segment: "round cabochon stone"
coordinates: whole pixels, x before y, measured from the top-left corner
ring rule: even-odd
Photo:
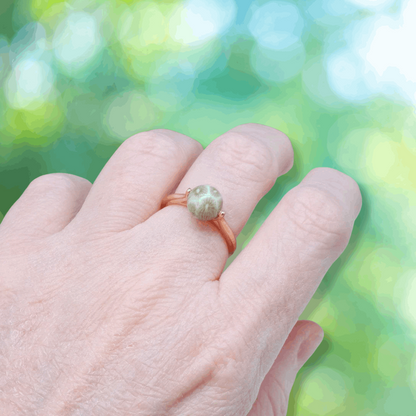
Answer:
[[[190,212],[198,219],[203,221],[207,221],[216,218],[221,210],[223,202],[222,196],[217,189],[209,185],[201,185],[196,187],[191,190],[188,196],[187,203],[187,207]]]

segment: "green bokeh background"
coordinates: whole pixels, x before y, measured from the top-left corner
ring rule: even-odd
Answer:
[[[260,123],[279,129],[291,139],[295,153],[295,165],[260,202],[237,240],[237,249],[227,262],[226,268],[246,245],[285,193],[298,184],[312,168],[323,166],[338,169],[356,180],[362,192],[363,204],[347,248],[330,269],[300,319],[310,319],[320,324],[325,332],[324,341],[298,375],[290,397],[288,415],[416,416],[416,273],[415,269],[416,195],[416,124],[415,103],[391,86],[369,94],[361,77],[366,69],[348,62],[329,76],[328,64],[332,55],[369,35],[363,28],[350,31],[351,26],[381,15],[398,18],[407,2],[390,0],[385,8],[360,7],[359,0],[238,1],[207,2],[114,0],[82,1],[34,0],[1,0],[0,12],[0,221],[34,178],[51,172],[65,172],[81,176],[93,182],[105,164],[120,144],[135,133],[158,128],[174,130],[196,139],[205,147],[217,137],[235,126],[246,123]],[[268,37],[266,15],[260,15],[260,26],[253,16],[263,6],[286,9],[290,16],[275,25],[278,37]]]

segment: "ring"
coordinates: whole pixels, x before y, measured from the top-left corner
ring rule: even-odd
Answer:
[[[229,255],[233,254],[236,248],[236,240],[233,232],[228,225],[224,217],[225,216],[225,212],[221,210],[223,202],[223,198],[217,189],[209,185],[201,185],[192,189],[188,188],[185,194],[177,193],[171,194],[163,198],[160,209],[161,209],[169,205],[179,205],[187,207],[188,209],[198,220],[214,225],[216,229],[220,232],[228,247]]]

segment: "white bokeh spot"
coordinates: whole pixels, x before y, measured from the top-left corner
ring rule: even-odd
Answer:
[[[31,109],[36,108],[43,104],[47,99],[53,87],[54,77],[52,69],[47,63],[33,59],[21,59],[13,69],[6,81],[4,86],[6,98],[11,108],[20,109],[29,107]]]
[[[359,101],[367,99],[371,94],[367,87],[363,74],[364,64],[358,55],[346,47],[345,49],[339,50],[328,56],[326,60],[326,68],[328,76],[328,83],[335,94],[346,100],[353,101]]]
[[[410,1],[403,3],[403,7],[398,16],[394,18],[382,15],[375,15],[348,25],[344,31],[344,38],[347,46],[332,53],[325,59],[328,82],[333,92],[344,100],[357,101],[362,101],[373,98],[376,94],[384,94],[390,96],[395,94],[400,95],[408,102],[416,105],[416,61],[414,52],[414,39],[416,39],[416,2]]]
[[[88,65],[101,50],[105,44],[100,34],[98,25],[94,17],[84,12],[76,12],[69,15],[57,28],[53,40],[53,45],[56,58],[62,65],[63,70],[69,72],[76,71],[81,69]]]
[[[177,42],[187,44],[195,44],[204,43],[215,37],[220,36],[229,29],[236,17],[237,11],[237,6],[234,0],[189,0],[178,7],[169,19],[169,28],[170,36]]]
[[[392,87],[407,99],[416,105],[416,61],[415,52],[416,26],[414,22],[416,21],[416,2],[410,0],[403,9],[399,20],[384,17],[377,19],[374,23],[372,34],[368,42],[359,49],[359,53],[366,63],[366,70],[368,82],[375,91],[380,90],[388,94],[392,92]]]
[[[253,14],[248,25],[249,30],[254,38],[260,45],[273,50],[282,50],[298,42],[302,33],[304,26],[304,22],[299,12],[298,8],[294,5],[286,2],[278,1],[271,1],[258,8]]]
[[[394,0],[346,0],[350,3],[360,8],[370,9],[374,10],[381,10],[391,6],[394,4]]]

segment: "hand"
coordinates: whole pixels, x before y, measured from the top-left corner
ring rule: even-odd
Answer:
[[[289,394],[297,373],[322,340],[323,330],[312,321],[297,321],[328,269],[348,244],[354,221],[361,208],[361,196],[357,183],[345,174],[331,168],[317,168],[309,172],[300,184],[288,192],[264,222],[251,241],[223,273],[229,255],[226,244],[220,233],[208,227],[202,227],[185,207],[174,205],[159,209],[162,197],[175,192],[182,193],[201,184],[209,184],[219,189],[224,201],[225,219],[237,237],[259,201],[293,165],[293,151],[289,139],[278,130],[260,124],[244,124],[232,129],[215,140],[205,149],[195,140],[174,131],[159,129],[140,133],[127,140],[118,148],[92,185],[88,180],[69,174],[47,174],[35,179],[9,211],[0,226],[0,408],[4,416],[107,415],[279,416],[286,414]]]

